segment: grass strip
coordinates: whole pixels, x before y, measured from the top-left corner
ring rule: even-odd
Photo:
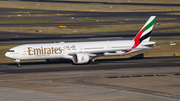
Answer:
[[[96,19],[77,19],[69,20],[71,19],[67,20],[61,20],[57,21],[53,20],[14,20],[4,21],[0,21],[1,24],[10,23],[66,23],[79,22],[96,22]],[[98,22],[107,21],[114,21],[112,20],[98,20]]]
[[[30,9],[47,10],[54,10],[77,11],[84,11],[101,12],[144,12],[161,11],[168,11],[173,8],[176,11],[180,11],[180,7],[168,6],[148,6],[125,5],[104,5],[86,4],[80,4],[62,3],[55,3],[33,2],[22,2],[4,1],[0,1],[0,7],[3,8],[13,8],[26,9]]]
[[[59,26],[63,26],[65,25],[60,25],[56,27],[0,27],[0,31],[10,32],[14,32],[31,33],[38,33],[34,31],[39,30],[40,30],[42,31],[38,34],[43,33],[60,34],[71,34],[75,33],[73,34],[82,33],[87,33],[104,32],[110,32],[125,31],[136,30],[140,30],[142,28],[143,24],[120,24],[118,25],[99,25],[83,26],[66,26],[66,28],[59,28]],[[180,26],[180,24],[178,23],[160,23],[160,25],[155,25],[154,27],[154,31],[159,28],[166,28],[176,26]],[[156,31],[160,31],[162,30],[158,30]]]
[[[17,15],[14,14],[12,15],[12,14],[9,14],[9,15],[0,15],[0,17],[41,17],[41,16],[64,16],[64,15],[70,15],[70,14],[31,14],[29,13],[29,14],[24,14],[25,12],[20,12],[18,13],[18,12],[16,12],[17,13]],[[12,12],[15,13],[15,12]],[[32,12],[31,12],[32,13]]]
[[[86,1],[90,2],[88,1],[99,2],[119,2],[132,3],[156,3],[169,4],[180,4],[180,1],[176,0],[102,0],[104,1],[100,0],[65,0],[68,1]]]

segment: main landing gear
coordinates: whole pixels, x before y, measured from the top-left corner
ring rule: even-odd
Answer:
[[[97,60],[95,59],[91,59],[93,60],[88,63],[91,64],[99,64],[99,62],[94,60]]]
[[[89,65],[90,64],[99,64],[99,62],[97,61],[90,61]]]
[[[18,67],[22,66],[20,64],[20,60],[13,60],[17,63],[17,67]]]

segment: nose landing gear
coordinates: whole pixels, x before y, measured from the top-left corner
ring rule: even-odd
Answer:
[[[22,66],[20,64],[20,60],[13,60],[17,63],[17,67],[18,67]]]
[[[18,62],[17,65],[17,67],[20,67],[21,66]]]

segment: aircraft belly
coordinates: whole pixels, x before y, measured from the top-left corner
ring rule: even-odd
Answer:
[[[59,55],[55,54],[50,54],[48,55],[27,55],[20,58],[22,60],[32,60],[45,59],[58,58],[56,59],[61,58],[62,58],[62,55],[57,54]]]
[[[110,56],[117,55],[121,55],[125,52],[121,51],[117,51],[113,53],[107,53],[109,52],[103,54],[106,56]]]

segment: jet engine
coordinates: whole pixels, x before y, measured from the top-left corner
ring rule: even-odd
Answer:
[[[72,60],[74,64],[80,64],[87,63],[90,59],[89,55],[86,53],[76,53],[75,55],[74,53]]]

